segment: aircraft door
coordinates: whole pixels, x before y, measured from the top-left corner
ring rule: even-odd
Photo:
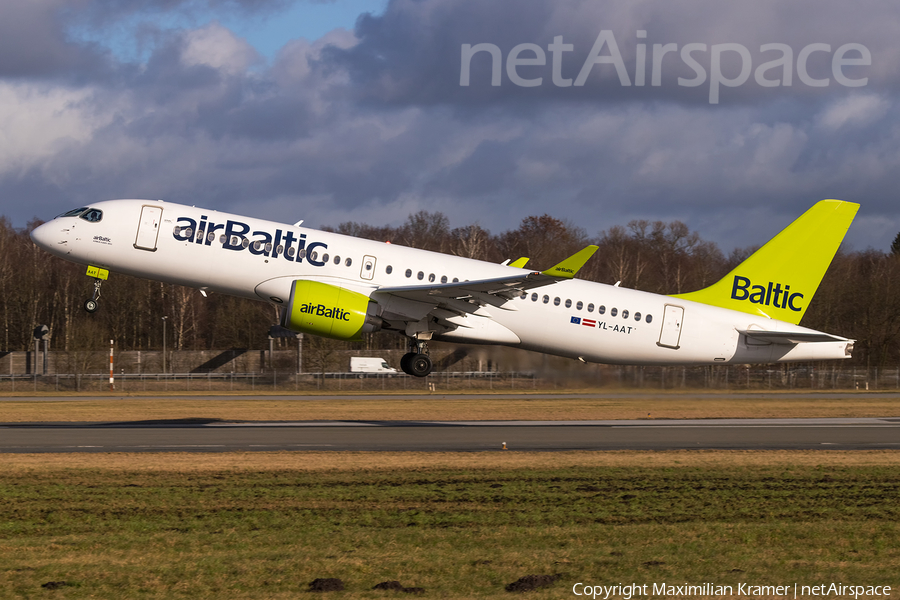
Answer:
[[[161,220],[162,207],[154,206],[143,206],[136,238],[134,246],[136,248],[155,252]]]
[[[363,257],[360,275],[362,279],[369,280],[373,279],[376,261],[376,258],[373,256],[367,255]]]
[[[680,337],[682,329],[684,311],[683,307],[666,304],[665,308],[662,328],[658,345],[664,347],[675,349],[679,348]]]

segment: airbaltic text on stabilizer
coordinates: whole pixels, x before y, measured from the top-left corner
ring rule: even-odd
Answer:
[[[784,585],[757,585],[745,582],[732,585],[719,585],[708,582],[697,584],[686,583],[673,585],[665,583],[640,584],[592,585],[579,582],[573,585],[572,590],[574,595],[606,600],[613,598],[622,598],[626,600],[643,596],[690,596],[695,597],[710,596],[781,597],[794,599],[803,598],[815,598],[824,596],[852,598],[856,600],[863,598],[888,597],[891,593],[892,587],[879,585],[849,585],[842,583],[822,583],[815,585],[790,584]]]

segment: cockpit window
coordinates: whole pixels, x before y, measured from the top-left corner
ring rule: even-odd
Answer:
[[[92,208],[87,210],[84,214],[80,215],[82,219],[91,222],[99,222],[102,218],[102,210]]]
[[[79,217],[89,222],[98,222],[102,220],[102,211],[98,209],[86,207],[83,207],[74,209],[60,215],[56,218],[65,217]]]
[[[82,207],[78,208],[65,212],[57,217],[77,217],[84,213],[85,211],[89,210],[88,207]]]

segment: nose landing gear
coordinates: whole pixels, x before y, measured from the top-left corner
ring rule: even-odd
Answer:
[[[98,278],[94,278],[94,289],[93,296],[85,301],[83,306],[86,312],[93,313],[99,309],[99,300],[101,293],[102,280]]]

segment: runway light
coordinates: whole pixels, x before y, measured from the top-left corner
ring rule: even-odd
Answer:
[[[508,450],[506,442],[502,442],[502,450]]]

